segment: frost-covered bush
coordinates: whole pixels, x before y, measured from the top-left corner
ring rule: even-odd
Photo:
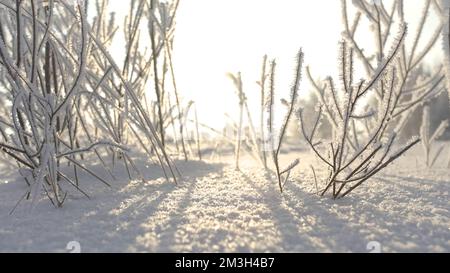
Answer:
[[[124,39],[125,43],[122,60],[113,56],[108,52],[108,46],[115,38],[118,28],[114,12],[109,14],[109,0],[96,1],[96,14],[90,35],[93,40],[92,51],[89,61],[96,70],[95,73],[101,81],[101,85],[92,87],[95,92],[88,94],[89,104],[88,111],[101,134],[107,135],[117,143],[136,146],[151,158],[156,157],[162,167],[167,179],[172,178],[176,181],[178,172],[167,152],[169,148],[166,132],[171,125],[174,129],[173,136],[177,151],[182,147],[182,152],[186,160],[188,159],[184,139],[185,131],[183,122],[185,114],[178,94],[172,57],[175,15],[178,7],[179,0],[166,2],[154,0],[150,1],[138,0],[131,0],[127,6],[128,12],[124,20],[123,36],[117,39]],[[126,168],[131,179],[133,170],[142,179],[142,174],[130,155],[121,151],[112,151],[112,158],[113,166],[120,161]],[[142,42],[149,41],[148,45]]]
[[[339,85],[330,76],[323,84],[316,82],[310,77],[320,102],[317,108],[318,114],[314,126],[308,130],[304,125],[304,115],[300,109],[301,129],[311,148],[329,169],[329,176],[325,187],[322,191],[322,196],[331,190],[334,198],[344,197],[383,169],[420,141],[419,139],[414,139],[396,149],[399,135],[414,109],[440,94],[444,80],[442,69],[420,83],[414,81],[422,63],[437,43],[442,29],[442,24],[429,35],[425,35],[423,29],[435,5],[435,1],[426,0],[416,33],[412,37],[411,44],[406,43],[408,25],[405,21],[404,4],[401,0],[391,1],[392,5],[387,8],[386,1],[352,1],[356,11],[353,21],[349,19],[347,1],[342,0],[342,14],[344,28],[339,60]],[[374,36],[374,50],[366,50],[357,38],[363,19],[367,21]],[[332,141],[315,139],[316,129],[324,118],[332,124]],[[366,80],[354,81],[355,67],[363,68]],[[392,34],[396,29],[400,29],[397,35]],[[355,56],[361,65],[355,62]]]
[[[171,57],[174,17],[178,1],[169,4],[156,1],[132,1],[129,15],[125,20],[126,60],[115,60],[107,50],[117,30],[114,14],[107,14],[108,1],[95,1],[97,14],[93,17],[92,25],[87,21],[85,1],[14,1],[0,0],[0,73],[0,89],[3,115],[0,119],[0,149],[2,153],[17,162],[21,174],[29,186],[29,190],[22,198],[37,200],[44,192],[56,207],[62,206],[67,197],[68,185],[89,197],[80,187],[78,173],[84,172],[107,185],[110,183],[86,165],[88,151],[96,154],[98,164],[114,178],[112,169],[116,158],[123,159],[131,178],[129,166],[139,173],[126,147],[136,144],[147,152],[150,160],[157,158],[168,180],[172,177],[175,182],[179,173],[165,149],[165,131],[170,121],[174,106],[169,106],[163,100],[167,97],[165,87],[158,75],[165,75],[172,70],[171,80],[175,83]],[[143,29],[148,31],[152,47],[148,50],[140,46],[140,33]],[[147,82],[154,82],[157,101],[153,102],[146,96]],[[113,166],[105,158],[105,154],[113,154]],[[141,20],[145,16],[147,23],[144,28]],[[159,57],[165,61],[164,66],[158,63]]]
[[[69,7],[56,2],[20,1],[1,1],[0,48],[1,71],[4,75],[1,88],[8,103],[8,118],[1,123],[3,138],[0,142],[0,149],[19,165],[19,171],[30,187],[25,197],[39,198],[41,191],[45,192],[54,205],[60,207],[66,199],[67,192],[62,185],[67,184],[85,194],[79,187],[77,173],[81,169],[96,177],[104,183],[109,184],[81,163],[79,156],[99,145],[118,146],[113,143],[105,141],[94,142],[93,139],[80,139],[80,128],[84,122],[79,115],[80,95],[84,89],[87,71],[88,37],[88,28],[84,7],[79,4]],[[74,167],[75,177],[69,175],[62,167],[62,162],[69,162]],[[73,16],[67,11],[68,7],[75,10]]]
[[[353,50],[347,48],[347,44],[343,41],[341,59],[342,67],[341,74],[342,86],[338,89],[331,78],[328,79],[329,84],[325,90],[323,96],[328,99],[318,107],[318,114],[313,128],[309,131],[304,126],[304,116],[300,108],[299,115],[303,135],[314,152],[327,166],[329,173],[326,186],[322,192],[322,196],[331,190],[334,198],[344,197],[387,166],[420,141],[417,140],[412,141],[398,150],[394,152],[394,144],[398,135],[396,131],[389,128],[395,108],[395,102],[398,98],[398,90],[396,70],[392,65],[392,61],[397,54],[406,34],[406,28],[401,33],[389,57],[383,62],[374,78],[354,83],[352,74],[353,58]],[[381,103],[377,109],[364,107],[364,97],[376,91],[376,85],[385,83],[386,92]],[[333,124],[333,137],[330,143],[315,138],[317,128],[324,117],[329,117]]]

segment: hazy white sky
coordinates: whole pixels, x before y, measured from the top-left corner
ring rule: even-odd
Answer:
[[[224,114],[236,112],[238,100],[231,82],[225,75],[229,72],[235,73],[239,71],[243,72],[244,86],[252,110],[258,111],[259,96],[260,92],[255,82],[259,79],[262,58],[265,53],[272,58],[276,58],[278,63],[277,84],[278,99],[282,97],[287,98],[292,80],[295,55],[301,46],[305,54],[305,65],[310,65],[313,72],[318,76],[324,77],[336,74],[338,45],[341,31],[341,13],[339,0],[312,0],[308,1],[294,0],[181,0],[177,20],[174,59],[178,85],[184,101],[194,100],[198,104],[200,120],[211,125],[223,124]],[[407,7],[410,21],[410,32],[413,32],[424,2],[420,0],[406,1],[406,4],[416,3]],[[111,3],[116,11],[126,11],[126,1],[113,0]],[[301,95],[308,94],[309,84],[305,78],[302,83]]]
[[[259,89],[255,83],[259,78],[263,55],[278,59],[278,74],[277,91],[287,97],[294,72],[294,57],[301,46],[306,54],[306,63],[314,63],[314,69],[326,75],[335,72],[336,46],[339,40],[340,22],[339,1],[321,0],[310,1],[278,0],[186,0],[181,2],[178,18],[175,48],[175,57],[178,81],[186,96],[195,99],[201,107],[199,116],[211,119],[223,119],[224,113],[236,111],[237,100],[232,83],[225,75],[228,72],[243,72],[244,88],[249,98],[253,98],[255,112],[259,101]]]

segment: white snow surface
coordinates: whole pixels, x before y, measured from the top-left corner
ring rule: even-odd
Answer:
[[[222,158],[221,162],[231,163],[177,161],[177,165],[184,175],[178,186],[164,180],[160,169],[156,166],[139,166],[145,169],[145,182],[138,180],[128,182],[122,168],[116,168],[115,173],[122,178],[112,182],[112,188],[108,188],[86,175],[81,176],[80,185],[91,197],[90,201],[75,190],[67,188],[70,194],[63,208],[55,209],[44,195],[38,202],[36,207],[31,213],[29,203],[22,203],[13,214],[8,214],[26,190],[25,184],[17,174],[17,169],[4,165],[0,165],[0,252],[67,252],[66,245],[73,240],[80,243],[82,252],[368,252],[367,246],[370,241],[380,242],[382,252],[450,252],[450,214],[449,210],[450,170],[441,164],[430,171],[420,164],[420,153],[413,153],[402,159],[343,199],[339,200],[317,196],[309,164],[314,164],[319,177],[326,176],[310,153],[298,151],[280,155],[288,162],[299,156],[301,163],[286,186],[285,192],[280,194],[276,180],[268,175],[249,159],[245,161],[240,171],[234,169],[231,158]]]

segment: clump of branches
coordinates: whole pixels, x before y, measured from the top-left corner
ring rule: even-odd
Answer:
[[[444,121],[432,132],[430,126],[430,106],[426,105],[423,110],[422,122],[420,130],[420,134],[422,147],[425,155],[426,166],[429,168],[433,167],[437,160],[444,150],[446,145],[444,144],[440,145],[434,155],[432,150],[435,143],[438,138],[442,136],[449,124],[448,120]]]
[[[186,160],[188,159],[184,143],[183,134],[184,113],[179,101],[172,59],[172,51],[174,34],[175,18],[178,7],[179,1],[163,2],[154,0],[150,1],[132,0],[129,11],[125,19],[124,33],[126,42],[125,49],[125,58],[122,65],[111,56],[103,44],[111,35],[107,33],[102,35],[93,34],[98,57],[103,63],[98,64],[101,68],[105,87],[98,90],[102,97],[96,96],[95,101],[97,107],[93,107],[93,115],[101,126],[103,133],[108,134],[115,139],[138,146],[152,159],[156,157],[163,170],[166,179],[177,182],[177,178],[180,174],[169,155],[171,150],[166,132],[171,124],[174,129],[177,121],[180,127],[183,151]],[[113,158],[123,159],[124,163],[131,179],[130,166],[142,177],[130,155],[121,153],[116,158],[113,153]],[[176,98],[176,107],[172,104],[167,85],[170,78]],[[94,29],[104,29],[108,22],[105,18],[94,21],[100,27]],[[179,149],[176,132],[174,131],[174,140],[178,153]],[[149,45],[141,42],[147,40]],[[106,101],[109,105],[103,106]],[[105,14],[102,10],[99,14]]]
[[[84,172],[96,178],[105,184],[110,185],[100,174],[86,166],[88,152],[94,153],[106,172],[114,179],[113,168],[117,159],[122,160],[131,178],[131,167],[143,178],[131,157],[129,147],[136,144],[148,153],[150,161],[156,158],[167,179],[176,182],[180,174],[169,155],[165,131],[175,119],[173,115],[175,107],[164,101],[169,97],[166,91],[165,77],[170,78],[175,86],[175,76],[170,58],[174,33],[174,20],[179,1],[164,3],[157,1],[132,0],[130,12],[125,21],[126,54],[122,63],[113,58],[108,50],[118,29],[114,13],[108,13],[108,0],[99,0],[95,2],[97,12],[91,27],[86,18],[87,7],[82,5],[82,1],[75,2],[75,6],[64,1],[15,1],[0,1],[2,19],[0,23],[0,71],[5,77],[0,78],[0,99],[8,109],[0,119],[0,151],[16,161],[22,174],[30,189],[21,199],[33,197],[35,202],[43,190],[55,206],[61,207],[68,196],[63,184],[69,184],[88,197],[79,184],[78,173]],[[142,30],[147,30],[151,48],[142,47]],[[147,97],[149,88],[155,92],[156,102]],[[178,117],[180,125],[185,121],[181,109]],[[112,155],[112,167],[106,159],[106,155]],[[65,162],[71,168],[63,168]],[[150,78],[154,87],[149,87]],[[144,18],[148,19],[144,28]]]
[[[5,76],[2,80],[1,84],[9,103],[9,116],[1,123],[3,138],[0,142],[0,150],[18,163],[20,173],[29,186],[29,190],[20,200],[31,197],[34,205],[43,190],[55,207],[61,207],[66,199],[67,193],[62,184],[67,184],[75,188],[84,195],[89,196],[78,185],[78,171],[84,171],[107,185],[106,181],[82,163],[83,154],[99,146],[105,146],[123,149],[125,148],[111,141],[80,138],[79,128],[82,122],[75,113],[79,108],[87,72],[88,36],[88,28],[84,7],[78,3],[73,10],[73,17],[67,13],[67,7],[54,1],[44,2],[32,1],[16,1],[14,6],[11,1],[1,1],[3,18],[0,23],[0,68]],[[74,177],[62,168],[63,161],[73,166]]]
[[[440,24],[427,42],[423,41],[423,29],[435,1],[426,1],[417,32],[413,39],[411,50],[406,46],[405,39],[407,35],[403,1],[393,1],[391,8],[387,9],[382,0],[374,4],[364,1],[353,1],[357,11],[353,22],[349,20],[346,0],[342,0],[342,10],[344,29],[344,40],[341,44],[339,61],[340,81],[340,88],[336,86],[331,76],[323,83],[319,83],[312,78],[309,68],[307,72],[321,104],[317,107],[318,115],[313,128],[308,132],[304,125],[302,110],[299,111],[302,132],[313,151],[329,169],[329,176],[325,187],[320,193],[324,195],[331,190],[334,198],[343,198],[390,164],[419,142],[421,139],[414,139],[393,152],[399,134],[415,109],[441,93],[444,76],[441,69],[424,82],[418,83],[413,82],[414,76],[420,70],[420,66],[425,58],[431,51],[436,43],[442,29]],[[375,49],[372,53],[364,49],[356,39],[356,33],[364,17],[367,19],[375,38]],[[315,139],[316,131],[324,117],[332,124],[333,137],[331,143]],[[354,83],[355,56],[362,63],[367,79]],[[395,28],[401,29],[396,36],[391,35]],[[389,42],[393,40],[392,45],[389,50]],[[425,43],[422,49],[418,46]]]
[[[274,124],[274,118],[276,64],[275,60],[268,61],[268,57],[264,55],[260,81],[256,82],[260,88],[261,94],[260,131],[257,131],[247,101],[247,97],[243,87],[242,77],[241,73],[228,75],[235,85],[236,93],[239,100],[239,120],[236,125],[235,148],[235,167],[239,170],[239,162],[244,139],[250,139],[249,149],[252,156],[258,160],[263,166],[265,170],[269,170],[268,163],[268,157],[271,156],[274,166],[280,191],[283,192],[284,185],[288,181],[291,171],[299,164],[299,160],[296,160],[287,167],[282,169],[279,158],[284,140],[297,103],[302,73],[302,69],[304,56],[301,49],[297,55],[294,81],[291,89],[289,101],[285,100],[281,100],[287,111],[279,131],[276,131]],[[249,125],[249,132],[244,132],[244,118],[247,118]],[[267,120],[265,120],[267,113]]]
[[[254,125],[252,116],[247,101],[248,99],[244,90],[242,78],[242,74],[240,72],[235,75],[229,73],[228,76],[233,82],[235,88],[239,103],[239,121],[235,124],[236,130],[234,146],[235,148],[235,165],[236,169],[239,169],[239,165],[243,143],[244,139],[250,139],[250,143],[247,147],[251,155],[264,164],[261,152],[262,147],[258,141],[258,137],[256,129]],[[247,134],[244,130],[244,119],[246,116],[249,126],[249,131]]]
[[[259,131],[257,131],[256,127],[253,123],[253,119],[247,103],[247,96],[243,87],[242,76],[240,72],[236,75],[228,74],[228,77],[233,81],[239,102],[239,122],[235,122],[234,126],[237,132],[234,143],[235,149],[235,164],[237,169],[239,169],[239,160],[241,152],[241,148],[244,140],[251,139],[251,144],[246,146],[248,147],[251,155],[260,161],[265,170],[268,170],[268,157],[270,156],[269,152],[273,151],[273,139],[269,132],[265,133],[268,128],[265,118],[266,111],[267,112],[272,112],[272,109],[269,111],[267,106],[271,98],[273,97],[268,95],[267,86],[269,84],[271,75],[269,60],[267,55],[265,55],[262,62],[260,79],[256,83],[260,90],[260,100]],[[247,120],[249,124],[250,130],[248,133],[244,131],[244,112],[246,112]],[[275,59],[270,62],[273,66],[273,72],[275,72]]]
[[[144,151],[151,158],[156,157],[164,172],[166,179],[172,178],[176,183],[179,172],[169,156],[166,140],[166,132],[170,123],[175,121],[173,116],[175,107],[167,103],[168,94],[166,90],[166,76],[169,70],[173,72],[172,62],[167,62],[167,56],[171,56],[171,50],[174,34],[175,16],[179,1],[164,3],[154,0],[150,1],[136,0],[131,1],[128,13],[124,22],[125,50],[124,59],[120,62],[113,58],[108,51],[107,47],[114,37],[117,29],[114,14],[107,16],[108,0],[96,1],[97,14],[95,18],[90,36],[93,40],[93,52],[91,58],[92,65],[96,68],[96,74],[101,76],[101,85],[92,85],[93,92],[88,94],[90,106],[86,108],[102,134],[108,135],[118,143],[129,145],[136,145]],[[113,166],[117,160],[122,160],[127,170],[129,177],[132,178],[131,167],[142,179],[142,175],[130,155],[121,151],[117,153],[113,151],[112,156]],[[149,41],[150,46],[142,45],[145,40]],[[174,73],[171,78],[175,85]],[[154,94],[155,101],[149,95]],[[162,65],[160,59],[164,60]]]
[[[438,43],[444,24],[442,20],[428,36],[424,29],[430,22],[430,18],[441,10],[437,0],[425,0],[416,31],[408,36],[411,43],[403,43],[399,49],[398,61],[396,65],[400,88],[399,100],[395,103],[398,109],[393,118],[397,121],[397,130],[401,131],[407,123],[413,111],[438,95],[444,90],[443,82],[445,78],[444,71],[440,68],[429,77],[420,82],[416,82],[417,75],[422,73],[422,65]],[[356,56],[362,64],[368,78],[372,78],[378,71],[379,65],[388,57],[389,49],[388,44],[395,36],[394,32],[397,27],[407,25],[405,17],[405,4],[403,0],[395,0],[390,7],[385,6],[386,1],[370,2],[365,0],[352,2],[357,11],[352,22],[348,15],[347,0],[341,0],[342,6],[342,19],[344,27],[343,37],[354,50]],[[358,41],[356,37],[365,17],[369,24],[374,38],[371,42],[376,45],[374,50],[365,50],[362,39]],[[375,95],[379,98],[384,92],[385,87],[381,86]]]
[[[337,89],[332,78],[328,78],[328,84],[321,94],[326,100],[318,108],[318,115],[312,129],[308,132],[304,125],[304,117],[301,109],[299,112],[302,132],[307,142],[315,153],[327,166],[329,170],[329,175],[326,185],[320,195],[325,195],[331,188],[334,199],[344,197],[387,166],[420,141],[415,140],[394,152],[393,147],[398,134],[395,130],[388,128],[396,109],[395,103],[398,99],[399,89],[396,67],[392,65],[406,36],[406,27],[401,32],[392,51],[381,65],[375,77],[368,81],[362,80],[357,83],[353,83],[353,49],[347,47],[347,42],[342,42],[341,47],[340,68],[342,87]],[[325,115],[333,122],[333,140],[329,143],[315,139],[316,131]],[[365,103],[364,98],[370,93],[377,92],[380,85],[384,86],[384,94],[379,106],[375,109],[364,107]]]

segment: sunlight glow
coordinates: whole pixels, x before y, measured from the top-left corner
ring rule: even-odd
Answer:
[[[276,84],[277,100],[288,97],[294,72],[294,57],[301,47],[305,53],[305,67],[310,66],[314,76],[322,79],[328,76],[337,77],[337,68],[338,44],[341,39],[340,34],[342,30],[340,1],[319,0],[311,1],[279,0],[182,0],[177,15],[177,24],[174,45],[174,63],[177,84],[183,101],[193,101],[197,104],[200,121],[219,130],[227,121],[226,114],[236,119],[238,101],[233,84],[226,75],[230,73],[242,72],[245,92],[248,98],[249,107],[255,111],[259,111],[259,88],[255,82],[259,80],[263,56],[267,54],[270,59],[275,58],[277,62],[277,79]],[[415,31],[421,8],[409,9],[410,31]],[[115,1],[110,4],[117,13],[117,21],[123,20],[126,10],[123,2]],[[300,98],[307,98],[311,91],[309,80],[303,79],[301,85]],[[123,54],[123,44],[115,43],[110,50],[120,52],[117,57]],[[372,37],[363,38],[359,36],[360,41],[366,39],[371,47]],[[275,118],[281,119],[282,115]]]
[[[188,0],[181,3],[177,21],[177,35],[175,41],[175,62],[179,84],[185,97],[196,101],[200,105],[199,116],[208,120],[203,121],[209,124],[223,124],[225,111],[232,115],[236,109],[237,99],[231,81],[226,77],[226,73],[243,72],[244,87],[248,97],[259,97],[260,92],[256,83],[260,76],[262,58],[266,53],[271,58],[276,58],[278,63],[277,92],[284,97],[288,96],[294,70],[294,57],[301,46],[306,53],[306,65],[313,62],[316,70],[325,75],[334,73],[335,68],[328,60],[335,60],[337,52],[335,48],[339,39],[339,1],[322,0],[318,1],[262,0],[230,1],[214,0]],[[250,99],[251,107],[257,109],[258,99]],[[306,94],[304,89],[300,95]]]

